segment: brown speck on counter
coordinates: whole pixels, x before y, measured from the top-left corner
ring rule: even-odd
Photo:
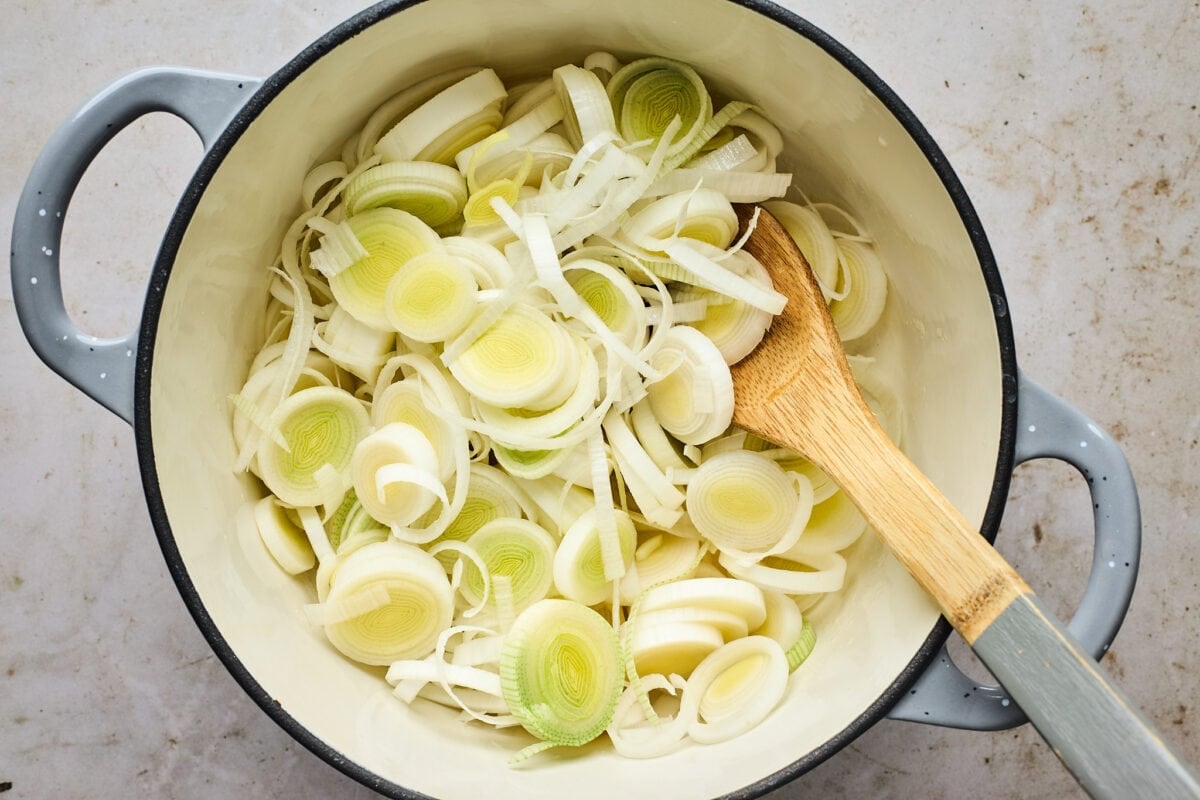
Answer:
[[[1036,545],[1041,543],[1044,537],[1044,533],[1040,522],[1035,521],[1032,527],[1033,537]]]

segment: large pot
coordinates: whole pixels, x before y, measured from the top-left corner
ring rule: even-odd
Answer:
[[[836,752],[882,717],[995,730],[1025,721],[999,687],[977,685],[952,666],[942,648],[949,629],[930,600],[872,536],[854,546],[845,590],[812,612],[822,642],[776,713],[754,731],[722,745],[694,746],[653,761],[620,761],[604,748],[515,771],[506,765],[521,736],[468,730],[442,709],[400,705],[374,671],[357,668],[333,650],[300,614],[312,588],[277,571],[253,534],[236,524],[240,507],[262,491],[253,479],[231,471],[235,456],[226,396],[239,387],[257,346],[269,263],[296,205],[307,166],[332,153],[381,101],[409,82],[452,67],[485,63],[507,76],[533,75],[601,48],[621,54],[661,54],[689,61],[724,94],[756,100],[786,133],[786,165],[809,195],[851,207],[875,236],[892,283],[888,309],[871,351],[890,369],[905,409],[903,441],[909,455],[989,539],[995,536],[1014,465],[1035,456],[1067,459],[1090,478],[1098,539],[1089,584],[1071,629],[1097,658],[1111,642],[1129,603],[1138,564],[1139,518],[1135,489],[1121,452],[1094,424],[1019,373],[1001,280],[981,226],[957,178],[924,128],[884,83],[841,45],[800,18],[762,0],[581,0],[572,4],[467,0],[389,1],[365,11],[324,36],[267,80],[172,69],[142,71],[117,82],[84,105],[48,142],[20,198],[13,237],[12,278],[17,311],[32,346],[54,370],[133,425],[149,511],[178,589],[217,655],[265,712],[310,749],[346,773],[390,796],[474,797],[485,787],[489,796],[637,797],[670,793],[680,796],[757,795],[791,780]],[[207,151],[170,222],[150,282],[140,329],[121,339],[100,341],[79,332],[64,314],[57,257],[67,203],[87,164],[122,127],[156,109],[180,115],[200,133]]]

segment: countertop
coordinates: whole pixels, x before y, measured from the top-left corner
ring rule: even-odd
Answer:
[[[963,181],[990,237],[1005,281],[1021,367],[1119,439],[1139,483],[1145,530],[1141,575],[1130,613],[1103,666],[1191,764],[1200,764],[1200,598],[1195,545],[1200,516],[1200,341],[1197,210],[1200,145],[1200,4],[1189,0],[927,2],[791,0],[785,4],[841,40],[888,82],[926,125]],[[8,279],[0,283],[0,478],[4,486],[0,549],[0,796],[16,798],[372,797],[372,793],[304,750],[260,711],[214,658],[174,590],[145,511],[132,433],[125,424],[56,377],[35,357],[18,329]],[[270,74],[321,33],[363,7],[353,0],[317,3],[21,0],[7,3],[0,33],[0,236],[7,237],[19,191],[40,146],[79,103],[112,80],[141,66],[168,63],[255,75]],[[73,206],[63,253],[68,307],[75,321],[97,336],[121,334],[137,323],[148,270],[172,208],[202,152],[184,123],[155,114],[122,133],[88,173]],[[1082,794],[1032,728],[981,734],[884,720],[831,759],[772,797],[804,797],[1059,798]],[[1071,613],[1091,559],[1091,521],[1085,483],[1069,467],[1040,461],[1017,470],[998,546],[1058,614]]]

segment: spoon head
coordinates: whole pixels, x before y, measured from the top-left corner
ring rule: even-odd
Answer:
[[[787,230],[769,212],[751,205],[734,205],[744,231],[757,213],[757,224],[743,248],[766,268],[777,291],[785,295],[789,301],[757,348],[732,367],[735,402],[733,424],[776,444],[801,452],[821,465],[826,448],[837,447],[836,428],[848,415],[874,423],[874,418],[858,390],[820,286],[812,270]]]

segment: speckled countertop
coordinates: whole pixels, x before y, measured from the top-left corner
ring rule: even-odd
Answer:
[[[1195,544],[1200,518],[1200,273],[1192,243],[1200,224],[1195,204],[1200,192],[1200,4],[1189,0],[926,2],[792,0],[786,4],[849,46],[910,104],[948,155],[980,213],[1005,278],[1021,365],[1029,374],[1091,415],[1122,443],[1140,484],[1144,523],[1143,569],[1130,616],[1103,665],[1191,763],[1200,765],[1200,593]],[[17,326],[7,279],[0,287],[0,464],[0,796],[18,798],[370,797],[371,793],[299,747],[249,700],[211,654],[170,582],[144,508],[131,430],[56,377],[33,356]],[[264,76],[363,4],[354,1],[165,3],[160,0],[9,0],[0,31],[0,236],[6,237],[22,182],[41,144],[74,107],[98,88],[135,68],[163,62]],[[63,250],[68,308],[84,329],[101,336],[124,333],[138,319],[145,278],[169,214],[202,150],[181,121],[153,115],[121,134],[88,174],[74,204]],[[974,734],[886,720],[775,797],[1061,798],[1080,791],[1032,729]],[[1084,481],[1062,464],[1040,462],[1018,469],[998,546],[1060,615],[1071,612],[1090,561],[1090,516]]]

